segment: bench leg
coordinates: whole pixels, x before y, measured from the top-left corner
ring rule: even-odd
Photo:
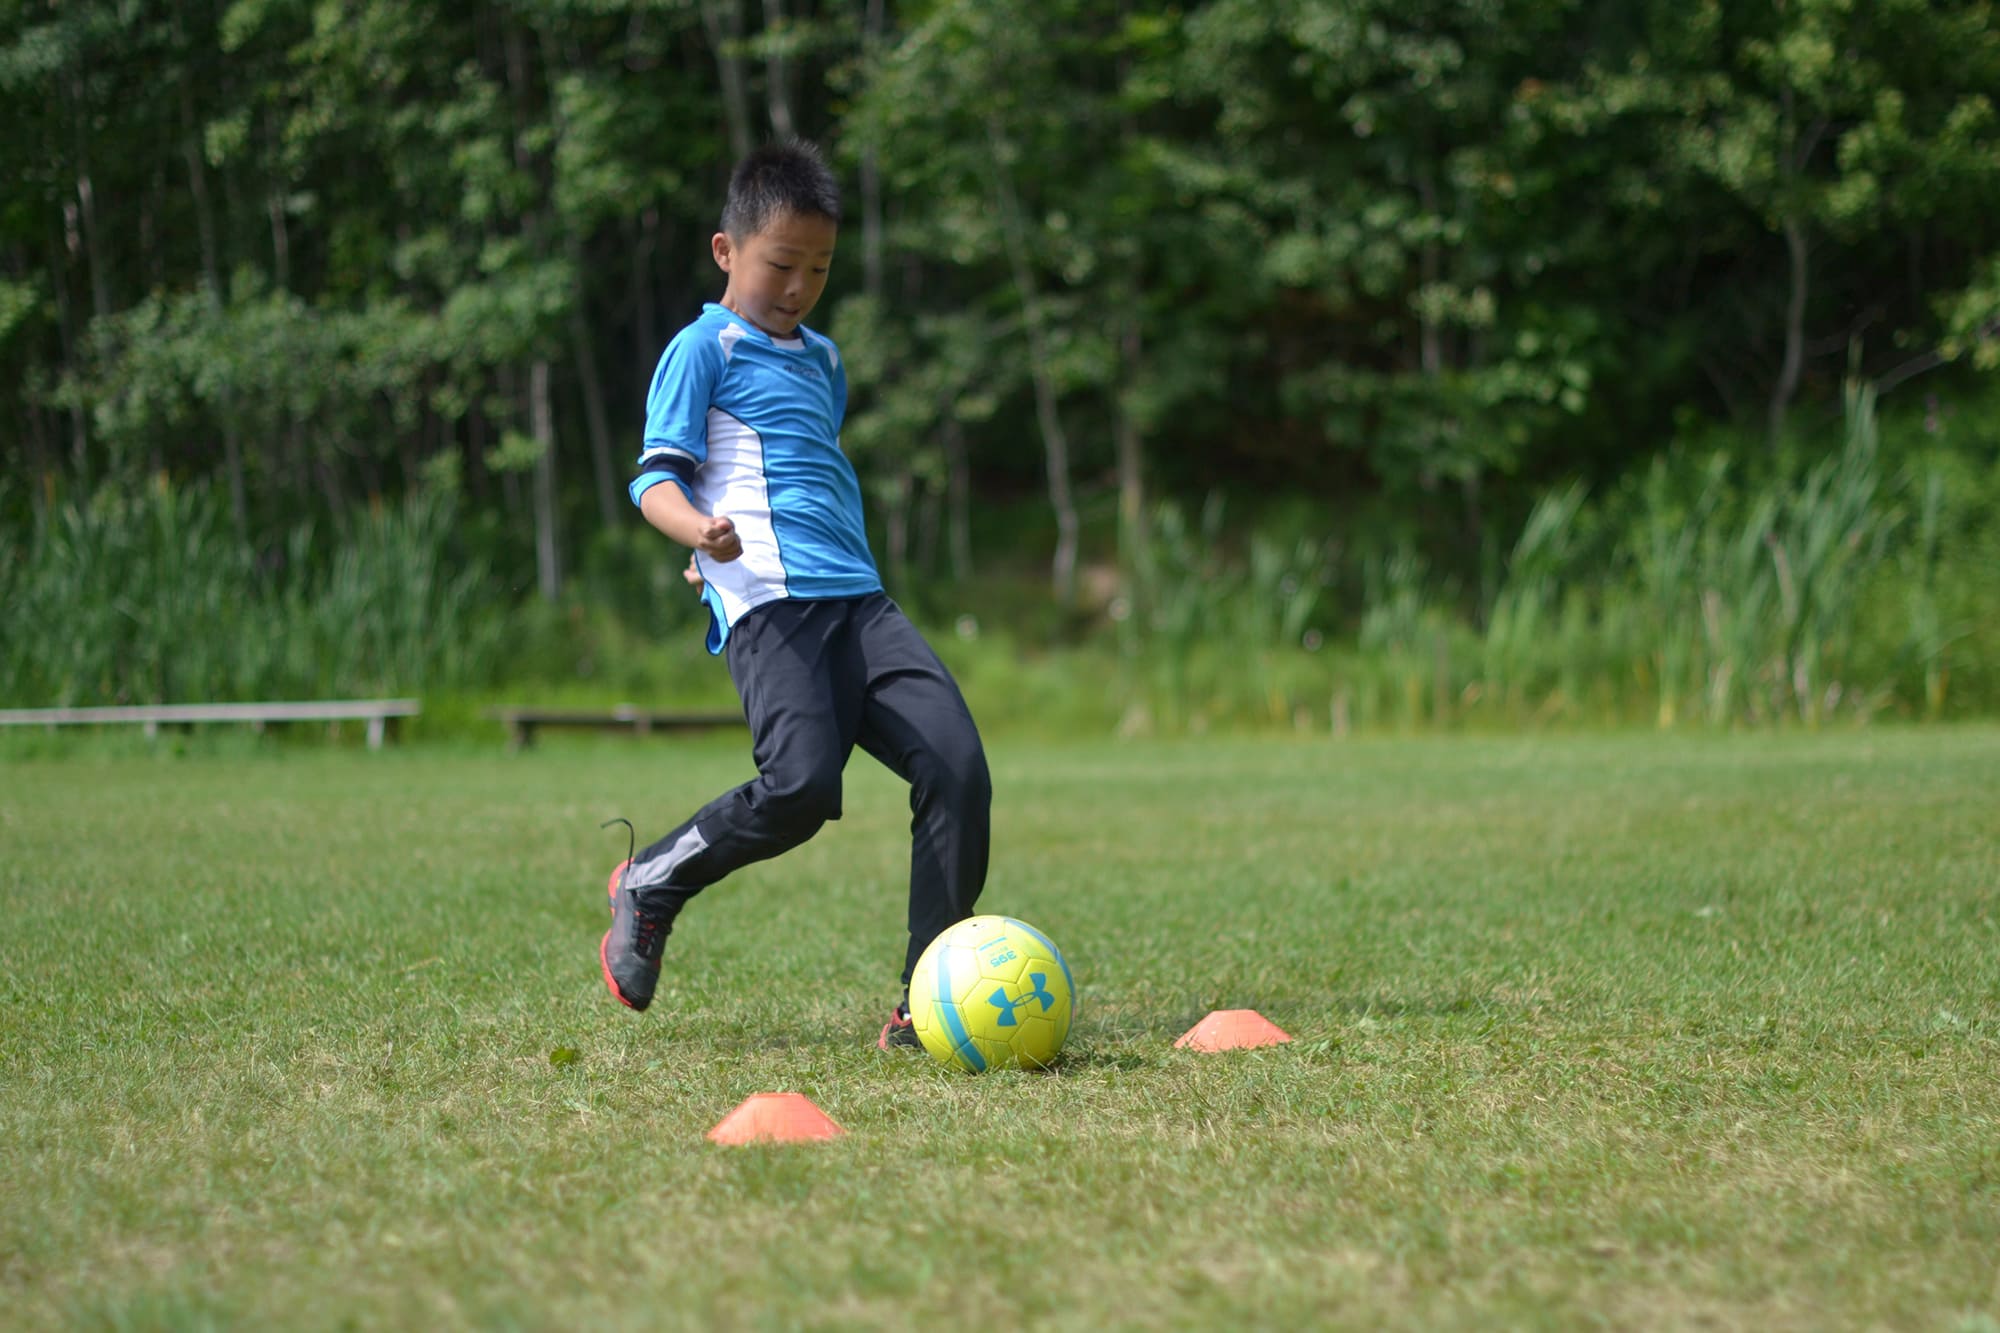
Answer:
[[[367,745],[370,750],[378,750],[382,748],[385,729],[385,720],[378,716],[368,719]]]

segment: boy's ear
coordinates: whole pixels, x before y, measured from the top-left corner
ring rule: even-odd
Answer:
[[[725,232],[719,231],[711,237],[711,248],[714,261],[723,272],[732,272],[733,249],[729,235]]]

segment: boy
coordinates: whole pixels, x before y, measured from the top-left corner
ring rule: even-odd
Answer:
[[[939,931],[971,914],[987,870],[991,784],[978,732],[954,680],[922,637],[885,594],[866,541],[858,480],[838,441],[846,403],[846,378],[835,344],[801,324],[823,291],[840,221],[839,187],[814,147],[795,141],[756,150],[734,169],[712,255],[727,277],[725,292],[669,343],[652,380],[639,474],[629,491],[650,525],[694,552],[686,578],[701,590],[710,615],[707,647],[725,657],[749,722],[758,777],[714,800],[612,874],[612,925],[599,947],[604,976],[613,997],[637,1011],[649,1006],[665,940],[686,901],[735,869],[795,847],[841,813],[841,771],[856,744],[910,783],[913,839],[903,997],[877,1039],[882,1048],[919,1045],[909,1021],[907,988],[916,960]]]

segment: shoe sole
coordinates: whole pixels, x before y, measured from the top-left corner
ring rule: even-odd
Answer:
[[[600,962],[605,982],[610,993],[620,1003],[636,1012],[645,1010],[646,1004],[635,1004],[625,996],[619,987],[611,971],[608,961],[608,947],[611,931],[606,931],[600,943]]]

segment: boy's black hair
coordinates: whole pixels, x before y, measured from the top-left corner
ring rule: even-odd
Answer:
[[[721,229],[734,238],[756,234],[777,217],[788,213],[824,217],[837,224],[841,218],[840,188],[818,149],[806,140],[792,139],[755,149],[734,167],[721,220]]]

